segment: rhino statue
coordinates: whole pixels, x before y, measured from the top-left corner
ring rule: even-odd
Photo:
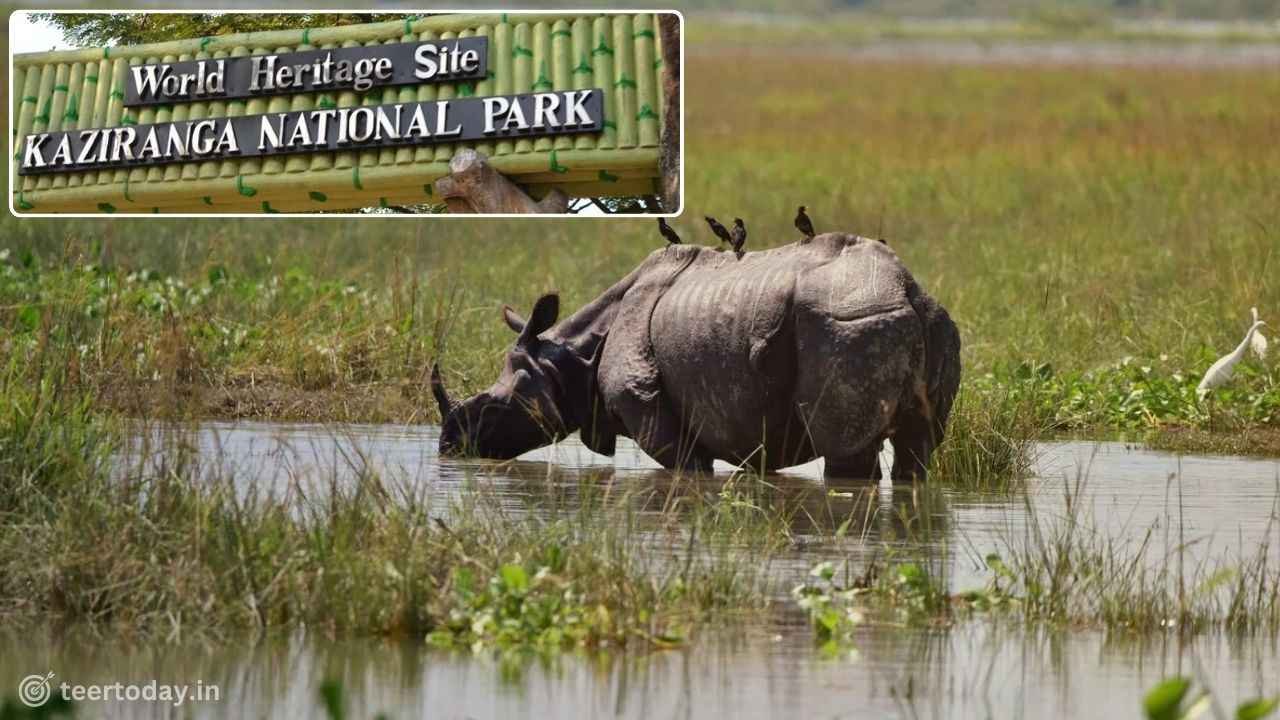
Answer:
[[[960,378],[959,333],[945,310],[919,287],[892,249],[880,242],[843,233],[826,233],[806,243],[738,255],[703,247],[676,244],[653,252],[640,266],[572,315],[559,322],[559,298],[553,293],[538,298],[528,320],[504,306],[504,321],[517,336],[499,378],[489,389],[460,402],[450,399],[435,365],[430,383],[443,420],[439,443],[440,454],[509,459],[578,431],[586,447],[612,456],[617,436],[629,437],[665,468],[708,471],[714,458],[767,471],[823,457],[827,475],[880,478],[878,452],[885,438],[893,443],[893,479],[923,478],[932,451],[942,439]]]

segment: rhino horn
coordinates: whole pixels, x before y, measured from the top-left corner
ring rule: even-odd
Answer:
[[[455,406],[454,402],[449,398],[440,374],[438,363],[433,363],[430,378],[430,385],[432,393],[439,407],[442,422],[448,416]]]

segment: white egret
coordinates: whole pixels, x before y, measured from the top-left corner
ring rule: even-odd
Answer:
[[[1268,351],[1268,341],[1262,333],[1258,331],[1251,337],[1251,348],[1255,356],[1260,359],[1265,359]],[[1257,323],[1259,320],[1257,308],[1253,307],[1251,310],[1253,323]]]
[[[1245,337],[1235,350],[1215,361],[1206,372],[1197,388],[1198,399],[1203,400],[1210,390],[1222,385],[1231,379],[1235,366],[1245,355],[1259,328],[1267,324],[1262,321],[1255,321],[1249,329]]]

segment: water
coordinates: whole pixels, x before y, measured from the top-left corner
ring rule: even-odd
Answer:
[[[342,680],[356,717],[531,717],[867,717],[1137,717],[1144,690],[1172,673],[1202,677],[1225,705],[1280,690],[1280,637],[1237,639],[1215,634],[1184,642],[1173,632],[1139,639],[1093,630],[1048,633],[983,619],[960,622],[948,629],[871,623],[857,629],[852,651],[834,658],[817,653],[800,614],[789,609],[785,591],[834,550],[829,544],[805,542],[813,524],[855,517],[850,534],[864,539],[840,551],[858,565],[891,547],[946,569],[953,590],[982,586],[988,575],[981,558],[1031,526],[1030,507],[1045,524],[1066,513],[1067,489],[1101,533],[1135,543],[1150,532],[1157,562],[1178,543],[1190,544],[1189,560],[1252,555],[1269,536],[1273,551],[1280,547],[1280,530],[1274,524],[1280,461],[1179,456],[1108,443],[1061,442],[1041,445],[1035,481],[1022,493],[988,493],[867,485],[828,489],[821,484],[821,463],[810,463],[771,478],[779,498],[805,505],[792,528],[798,542],[770,567],[780,580],[777,608],[767,621],[733,632],[705,633],[681,650],[590,657],[576,654],[519,663],[517,673],[493,656],[447,655],[406,640],[334,640],[308,632],[254,644],[131,646],[119,639],[55,631],[0,638],[0,694],[8,694],[25,675],[54,671],[58,681],[82,684],[153,681],[219,687],[219,700],[171,705],[141,702],[89,703],[89,716],[301,716],[319,713],[316,689],[326,677]],[[188,438],[196,452],[233,472],[243,489],[324,492],[331,481],[350,482],[365,462],[443,501],[456,496],[479,478],[513,507],[536,513],[537,496],[549,486],[575,487],[583,477],[620,487],[666,487],[670,478],[633,446],[622,442],[614,459],[593,455],[573,439],[505,464],[436,458],[436,428],[417,426],[329,426],[210,423]],[[715,493],[731,474],[725,467],[687,492]]]

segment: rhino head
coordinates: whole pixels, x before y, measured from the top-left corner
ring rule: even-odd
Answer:
[[[443,419],[439,443],[440,455],[509,459],[563,438],[581,427],[579,407],[588,399],[592,370],[590,360],[584,361],[570,344],[560,339],[539,337],[556,323],[559,313],[559,297],[553,293],[538,298],[528,322],[507,306],[502,309],[505,322],[518,335],[515,344],[507,354],[502,372],[491,388],[460,402],[450,399],[441,379],[438,366],[432,367],[431,388]]]

